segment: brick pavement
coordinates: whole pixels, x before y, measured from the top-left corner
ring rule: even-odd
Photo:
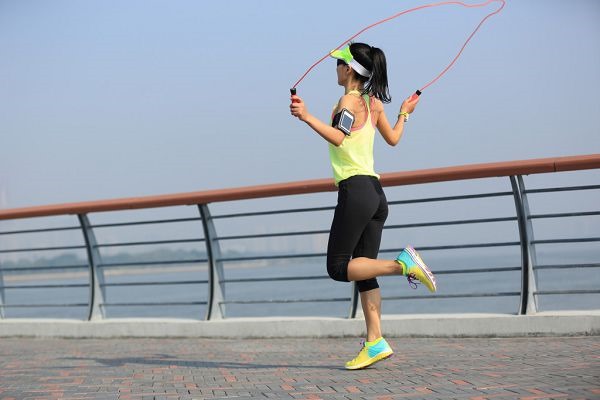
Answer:
[[[343,369],[343,362],[354,356],[360,345],[356,339],[277,339],[273,340],[153,339],[0,339],[0,399],[143,399],[208,399],[231,398],[334,399],[520,399],[600,399],[600,337],[469,338],[439,339],[387,338],[396,352],[394,357],[362,371],[347,371]]]

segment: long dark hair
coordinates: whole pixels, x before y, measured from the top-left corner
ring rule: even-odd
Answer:
[[[391,103],[391,96],[389,92],[388,84],[386,60],[384,52],[380,49],[364,43],[350,43],[350,51],[356,61],[368,70],[372,72],[371,78],[364,77],[357,73],[354,74],[361,82],[365,83],[364,92],[372,95],[384,103]]]

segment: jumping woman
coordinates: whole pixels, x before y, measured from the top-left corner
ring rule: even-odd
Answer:
[[[359,354],[344,365],[348,369],[362,369],[392,355],[393,351],[381,334],[381,294],[376,277],[388,275],[404,275],[413,287],[417,279],[432,292],[436,291],[435,277],[413,248],[407,246],[395,260],[377,259],[383,227],[388,214],[387,201],[374,168],[373,148],[375,127],[389,145],[394,146],[400,141],[406,122],[418,103],[419,97],[406,99],[402,104],[393,128],[385,115],[383,104],[391,101],[388,86],[386,60],[383,51],[363,43],[353,43],[343,49],[332,51],[331,56],[337,60],[337,84],[344,87],[344,94],[339,100],[333,112],[332,124],[326,124],[310,114],[303,100],[292,94],[291,114],[307,124],[329,143],[329,152],[335,183],[338,188],[338,197],[329,237],[327,255],[327,268],[329,276],[336,281],[355,281],[359,291],[367,329],[367,338]]]

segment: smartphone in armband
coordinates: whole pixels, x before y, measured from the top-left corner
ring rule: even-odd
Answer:
[[[335,115],[333,119],[332,126],[340,130],[347,136],[351,135],[351,130],[354,120],[354,116],[351,112],[344,108],[340,112]]]

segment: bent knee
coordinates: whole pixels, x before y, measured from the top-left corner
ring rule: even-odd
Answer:
[[[337,259],[332,259],[328,257],[327,264],[327,268],[328,274],[330,278],[336,281],[345,282],[349,282],[348,277],[348,267],[349,259],[345,257],[342,260],[341,258]]]

